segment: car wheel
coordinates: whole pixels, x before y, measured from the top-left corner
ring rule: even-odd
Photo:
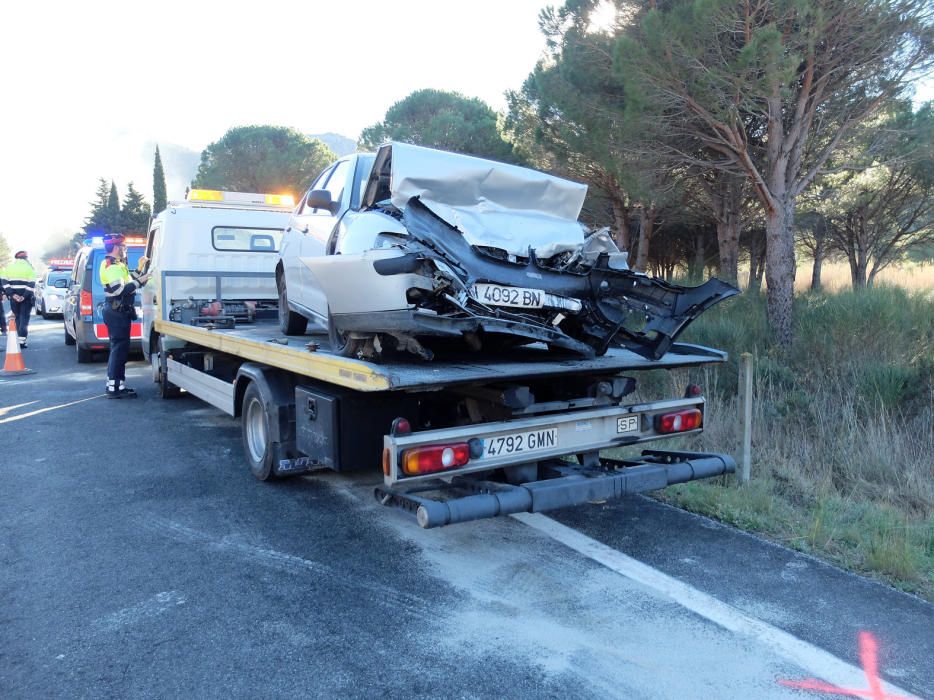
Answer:
[[[274,467],[275,455],[270,441],[269,418],[263,399],[262,394],[255,382],[251,382],[245,392],[242,405],[241,420],[243,446],[245,455],[251,471],[256,478],[262,481],[272,480],[276,477]]]
[[[66,346],[71,346],[76,344],[76,339],[69,334],[67,328],[63,322],[64,334],[64,341]]]
[[[279,294],[278,313],[280,329],[285,335],[303,335],[307,329],[308,319],[290,310],[288,306],[288,299],[285,280],[284,277],[280,277],[279,284]]]
[[[183,391],[178,387],[167,380],[167,354],[164,348],[163,340],[160,336],[158,343],[158,351],[151,353],[151,360],[153,364],[153,370],[156,375],[156,382],[158,386],[158,395],[163,399],[173,399],[181,397]]]
[[[89,363],[93,361],[93,351],[87,348],[82,347],[75,342],[76,348],[76,354],[77,362],[83,364]]]
[[[348,334],[337,329],[329,309],[328,318],[328,332],[331,350],[335,354],[342,357],[356,358],[365,341],[360,339],[352,338]]]

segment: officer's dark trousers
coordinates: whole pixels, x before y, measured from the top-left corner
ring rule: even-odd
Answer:
[[[113,310],[106,301],[103,310],[103,317],[108,330],[110,341],[110,350],[108,364],[108,380],[125,380],[125,365],[127,360],[130,342],[131,318],[128,312]]]
[[[6,308],[4,300],[0,300],[0,332],[6,333],[7,329],[6,314]]]
[[[33,305],[33,301],[32,297],[27,297],[22,301],[17,301],[14,299],[10,298],[10,302],[11,310],[14,315],[18,337],[25,339],[28,335],[28,326]]]

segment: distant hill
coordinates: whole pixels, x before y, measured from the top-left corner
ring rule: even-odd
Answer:
[[[355,153],[357,149],[356,141],[350,138],[337,134],[331,132],[322,134],[309,134],[308,136],[312,138],[317,138],[323,142],[339,157],[350,154]]]

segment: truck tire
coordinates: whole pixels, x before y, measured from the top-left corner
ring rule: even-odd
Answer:
[[[76,339],[69,334],[67,328],[63,322],[64,334],[64,341],[66,346],[72,346],[76,344]]]
[[[75,343],[76,349],[76,358],[78,363],[81,364],[91,363],[93,360],[93,351],[87,348],[82,348],[79,344]]]
[[[335,325],[329,308],[328,313],[328,334],[332,353],[341,357],[356,358],[365,341],[360,339],[351,338],[345,333],[337,329]]]
[[[165,399],[175,399],[181,397],[182,393],[181,389],[167,380],[167,365],[166,361],[167,355],[163,346],[163,339],[160,337],[158,341],[158,352],[151,353],[151,360],[153,364],[154,373],[159,372],[156,376],[157,392],[160,398]]]
[[[252,473],[258,480],[266,481],[275,479],[275,451],[270,441],[270,434],[269,417],[261,391],[255,382],[250,382],[244,394],[241,415],[241,422],[244,453]]]
[[[280,330],[286,335],[304,335],[307,329],[308,319],[290,310],[288,306],[288,298],[284,276],[279,278],[279,294],[278,313]]]

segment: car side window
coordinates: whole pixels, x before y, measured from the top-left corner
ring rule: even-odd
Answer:
[[[332,202],[341,202],[351,165],[351,161],[346,160],[338,163],[328,179],[325,189],[330,192]]]
[[[79,276],[80,272],[84,268],[85,264],[85,260],[86,254],[82,253],[76,258],[72,272],[71,279],[72,284],[77,284],[79,280]]]
[[[324,184],[327,180],[329,175],[333,171],[333,167],[327,169],[319,175],[309,189],[308,194],[312,191],[324,188]],[[299,215],[307,215],[315,213],[317,210],[310,208],[307,204],[307,193]]]

